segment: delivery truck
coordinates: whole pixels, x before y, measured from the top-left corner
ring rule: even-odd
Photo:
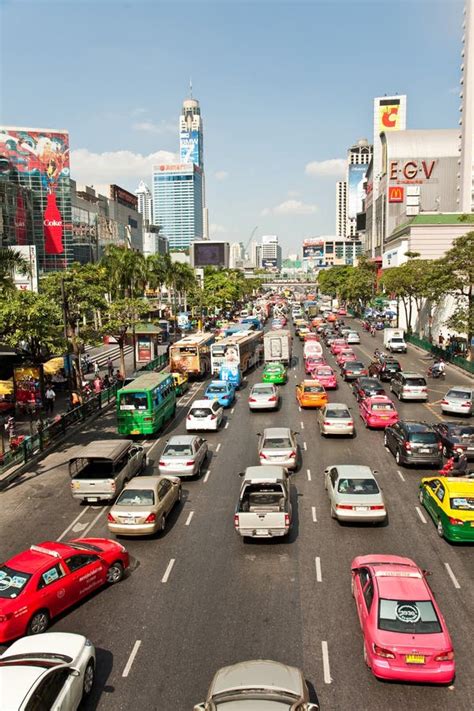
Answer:
[[[385,328],[383,334],[384,344],[384,348],[392,353],[396,352],[400,352],[407,353],[407,345],[404,338],[405,334],[404,329],[394,328]]]
[[[269,331],[264,334],[264,359],[265,363],[277,361],[287,364],[290,364],[292,355],[292,337],[290,332],[286,330],[281,330],[277,331]]]

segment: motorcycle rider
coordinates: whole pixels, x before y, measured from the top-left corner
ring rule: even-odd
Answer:
[[[443,377],[445,374],[445,364],[443,360],[441,359],[437,359],[433,364],[430,369],[430,375],[435,378],[439,377]]]
[[[445,476],[461,477],[467,475],[468,465],[468,460],[467,456],[465,452],[455,452],[451,458],[447,461],[442,470],[439,471],[440,475]]]

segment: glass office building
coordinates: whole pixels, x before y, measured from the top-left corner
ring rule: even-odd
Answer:
[[[188,163],[184,164],[153,166],[153,223],[160,226],[162,234],[169,240],[169,251],[182,250],[188,250],[192,241],[203,238],[203,174],[201,169],[197,164]]]

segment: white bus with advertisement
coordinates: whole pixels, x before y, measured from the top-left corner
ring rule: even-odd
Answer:
[[[202,377],[206,376],[211,370],[211,361],[210,352],[214,339],[214,335],[209,333],[197,333],[187,336],[178,341],[171,346],[169,351],[170,367],[171,372],[185,373],[189,376]]]
[[[262,339],[262,331],[241,331],[228,336],[211,346],[211,370],[213,374],[218,374],[222,365],[240,368],[241,372],[244,373],[259,362]]]

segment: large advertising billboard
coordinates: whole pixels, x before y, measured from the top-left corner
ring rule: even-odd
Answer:
[[[322,259],[324,256],[324,241],[317,239],[307,239],[303,241],[303,259]]]
[[[348,190],[347,217],[355,219],[358,212],[362,212],[363,207],[364,191],[363,184],[368,166],[364,164],[351,164],[348,168]]]
[[[110,198],[114,200],[125,207],[130,208],[136,211],[138,210],[138,197],[117,185],[113,184],[114,185],[110,185]]]
[[[204,242],[196,242],[192,243],[193,255],[194,253],[193,264],[196,267],[215,266],[222,267],[226,267],[226,243],[224,242],[202,241]]]
[[[274,258],[263,258],[262,261],[262,268],[267,269],[273,269],[277,268],[278,262],[276,257]]]
[[[199,131],[194,130],[192,131],[181,131],[180,136],[180,160],[184,163],[193,163],[197,165],[201,164],[200,155],[201,154],[200,147],[200,136]]]
[[[405,128],[402,124],[403,120],[401,108],[401,102],[400,98],[394,97],[390,97],[386,99],[379,99],[378,114],[378,133],[395,130],[402,130]]]

